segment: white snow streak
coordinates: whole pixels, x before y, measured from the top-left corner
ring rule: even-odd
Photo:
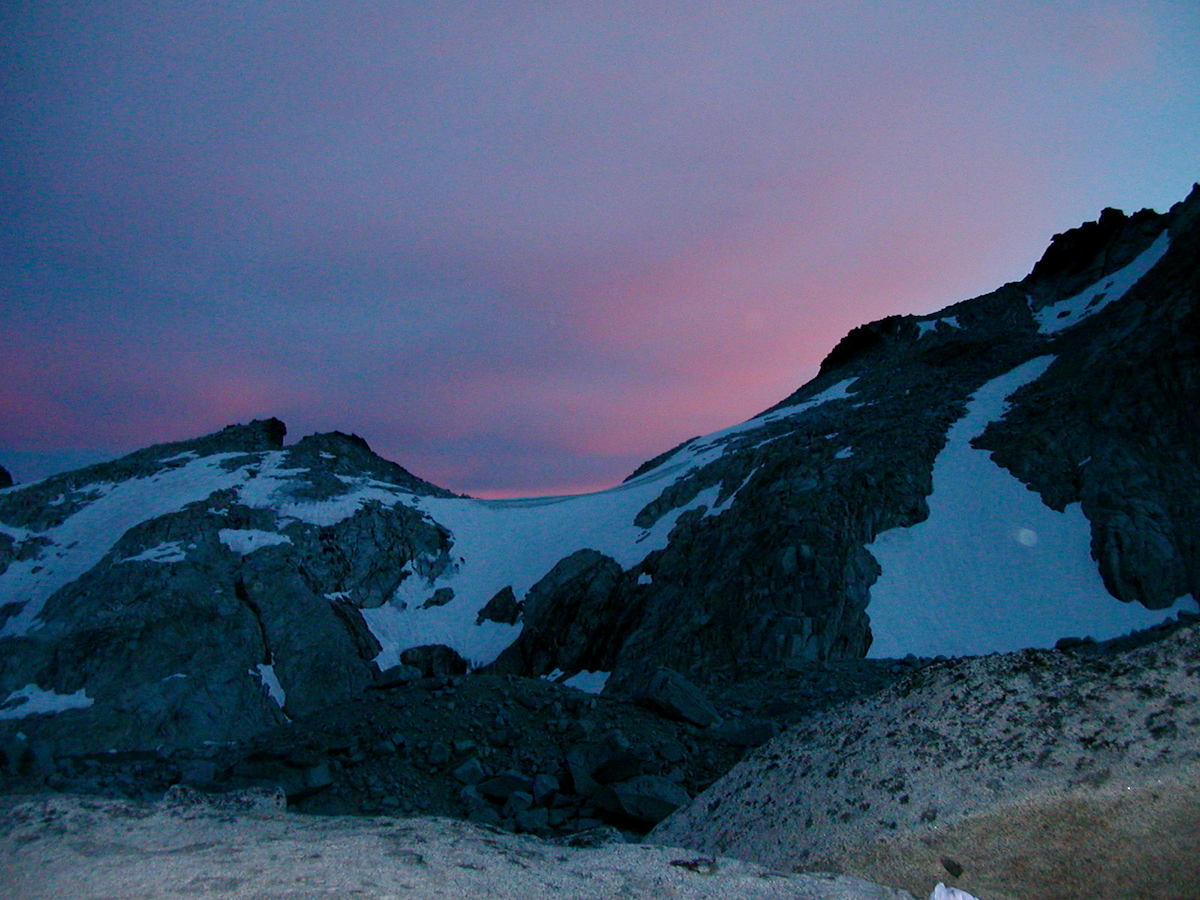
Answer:
[[[264,547],[282,544],[291,544],[291,539],[286,535],[254,529],[221,529],[218,533],[219,541],[234,552],[242,555],[246,555]]]
[[[136,562],[173,563],[185,560],[187,553],[182,541],[170,541],[148,548],[137,554],[120,561],[122,563]]]
[[[1041,333],[1050,334],[1066,329],[1095,314],[1108,305],[1122,298],[1129,289],[1159,261],[1169,248],[1169,235],[1165,229],[1151,246],[1125,267],[1100,280],[1079,294],[1045,307],[1034,313]]]
[[[934,319],[919,321],[916,324],[918,328],[918,339],[922,338],[928,333],[936,333],[940,328],[943,323],[948,327],[957,329],[961,327],[956,316],[947,316]]]
[[[53,714],[64,710],[86,708],[93,705],[94,700],[86,695],[85,690],[81,689],[69,695],[59,694],[32,683],[11,693],[0,706],[0,719],[16,719],[38,714]]]
[[[248,670],[249,674],[258,676],[267,690],[269,696],[282,710],[286,703],[286,694],[278,678],[274,668],[274,658],[270,664],[258,664],[255,669]]]

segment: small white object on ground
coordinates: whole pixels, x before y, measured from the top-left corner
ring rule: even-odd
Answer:
[[[933,891],[930,896],[930,900],[979,900],[972,895],[960,889],[947,886],[939,882]]]

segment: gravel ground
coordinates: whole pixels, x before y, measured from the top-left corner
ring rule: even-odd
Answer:
[[[433,898],[555,900],[663,900],[913,900],[909,894],[848,877],[784,874],[735,860],[709,858],[674,849],[630,844],[593,835],[592,846],[568,846],[460,821],[426,818],[300,816],[281,809],[215,807],[173,796],[156,804],[60,796],[0,804],[0,895],[13,900],[122,900],[201,896],[221,900],[327,900],[350,897],[372,900],[425,900]]]

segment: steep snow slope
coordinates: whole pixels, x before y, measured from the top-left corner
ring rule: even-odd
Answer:
[[[928,519],[913,526],[882,532],[867,548],[881,564],[882,574],[872,587],[869,608],[875,640],[869,654],[873,657],[968,655],[1033,647],[1052,647],[1060,637],[1088,635],[1100,641],[1163,621],[1164,611],[1116,601],[1106,589],[1090,550],[1090,525],[1077,502],[1058,512],[1045,505],[1040,496],[992,461],[990,452],[970,446],[989,424],[1003,417],[1009,394],[1040,377],[1054,360],[1042,355],[988,382],[971,397],[966,414],[950,428],[945,446],[934,462]],[[1191,596],[1182,599],[1169,612],[1198,609]]]

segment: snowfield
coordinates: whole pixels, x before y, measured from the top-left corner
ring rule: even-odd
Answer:
[[[1181,598],[1171,610],[1154,610],[1117,600],[1108,593],[1090,551],[1090,525],[1077,502],[1060,513],[1044,505],[1039,495],[992,461],[990,452],[973,448],[969,442],[1006,413],[1006,397],[1043,374],[1055,357],[1042,355],[985,384],[971,397],[966,414],[949,428],[946,444],[934,462],[928,519],[914,526],[882,532],[868,548],[883,570],[871,589],[868,610],[874,640],[869,658],[972,655],[1034,647],[1051,647],[1062,636],[1089,636],[1101,640],[1159,623],[1178,610],[1196,611],[1197,603],[1190,597]]]

